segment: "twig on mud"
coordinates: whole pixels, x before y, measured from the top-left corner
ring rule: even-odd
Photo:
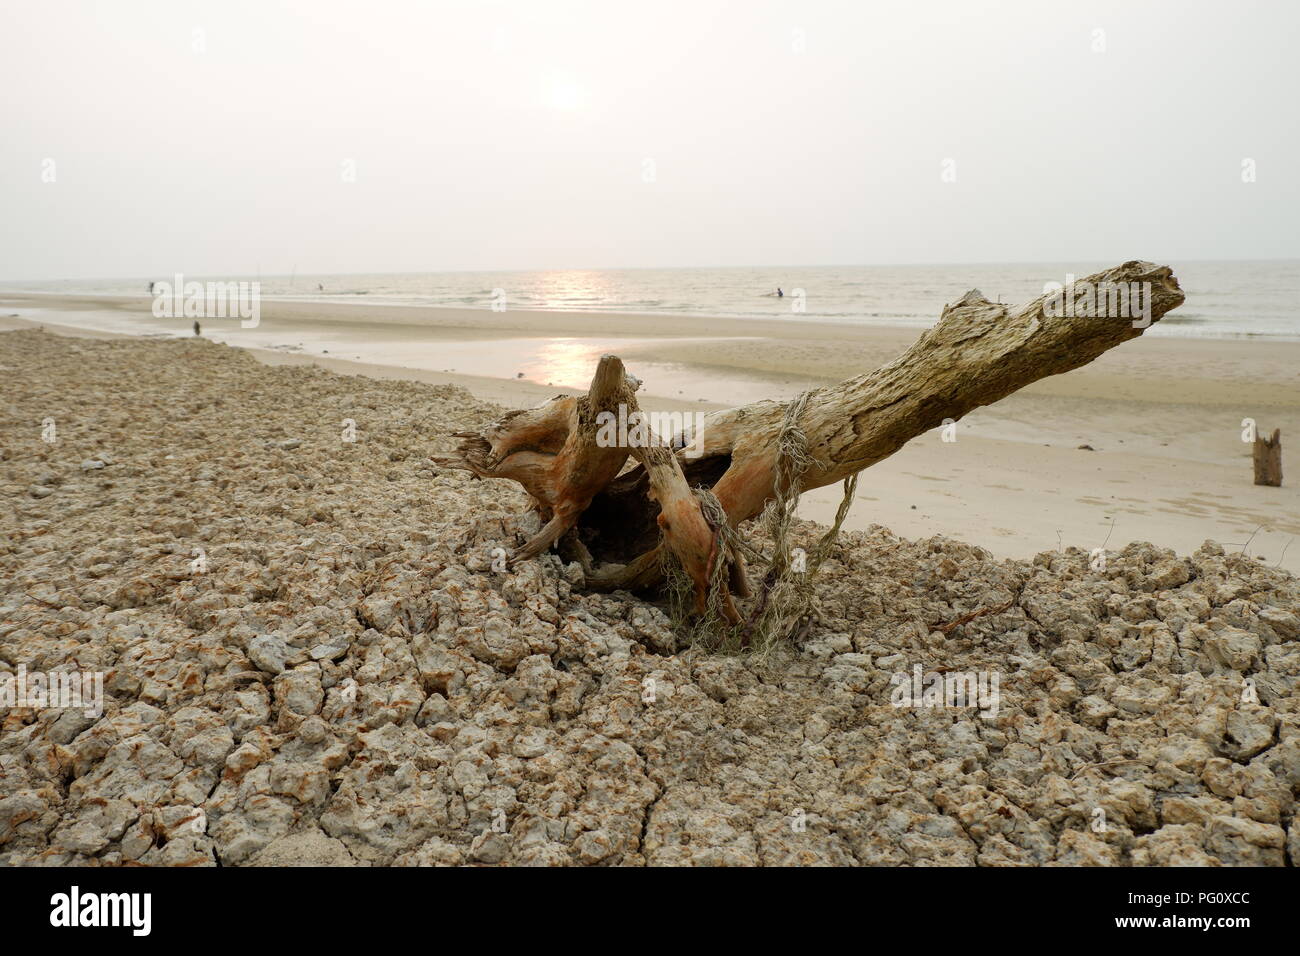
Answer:
[[[959,627],[980,617],[1005,612],[1017,603],[1024,588],[1023,583],[1008,601],[1000,605],[980,608],[950,622],[936,627],[939,632],[947,635]]]
[[[980,617],[991,614],[1000,613],[1009,609],[1015,601],[1015,597],[1000,606],[981,608],[937,628],[942,633],[946,635],[961,626]]]
[[[1083,765],[1068,778],[1072,780],[1080,774],[1093,770],[1098,770],[1124,764],[1136,764],[1147,765],[1145,761],[1131,758],[1119,758],[1111,760],[1088,764]]]

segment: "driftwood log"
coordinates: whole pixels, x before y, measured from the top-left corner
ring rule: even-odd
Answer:
[[[532,557],[564,539],[584,565],[589,590],[647,589],[663,581],[665,548],[676,558],[693,583],[696,611],[704,612],[712,588],[725,581],[719,599],[728,620],[738,620],[731,595],[747,595],[742,556],[705,517],[694,487],[710,488],[732,528],[758,515],[773,498],[790,402],[763,401],[710,414],[703,420],[702,433],[638,447],[601,447],[595,420],[600,412],[636,411],[636,380],[627,376],[618,357],[606,356],[600,361],[587,396],[560,396],[532,410],[513,412],[477,433],[457,433],[462,441],[455,453],[434,458],[439,465],[467,469],[482,478],[510,478],[527,489],[544,525],[514,556],[515,561]],[[1062,314],[1060,294],[1047,294],[1020,307],[995,303],[974,290],[943,310],[940,320],[903,354],[883,367],[840,383],[811,390],[799,404],[796,425],[812,463],[801,471],[798,491],[833,484],[889,456],[914,437],[1000,399],[1036,380],[1083,366],[1116,345],[1143,334],[1146,324],[1084,302]],[[1146,289],[1151,323],[1185,301],[1170,268],[1132,260],[1081,282]],[[698,443],[688,457],[682,447],[693,440]],[[718,560],[728,562],[727,574],[719,574]],[[636,465],[624,471],[629,455]]]
[[[1275,429],[1269,438],[1257,434],[1253,447],[1254,485],[1280,487],[1282,483],[1282,471],[1280,429]]]

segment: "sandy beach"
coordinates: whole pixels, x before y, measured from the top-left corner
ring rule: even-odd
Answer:
[[[936,429],[864,473],[846,527],[862,529],[878,523],[909,539],[941,533],[1016,559],[1072,545],[1086,550],[1148,540],[1185,554],[1209,539],[1295,572],[1300,567],[1300,487],[1292,480],[1277,488],[1253,486],[1249,445],[1241,441],[1243,419],[1252,418],[1264,432],[1300,433],[1300,343],[1270,340],[1207,340],[1146,336],[1127,343],[1082,369],[1040,381],[962,420],[951,443]],[[529,407],[558,393],[583,391],[599,354],[614,350],[644,382],[642,407],[664,410],[707,410],[767,398],[779,399],[871,370],[903,352],[917,337],[910,329],[804,321],[758,321],[711,318],[268,301],[256,329],[240,329],[236,320],[208,320],[204,336],[246,348],[269,364],[314,365],[347,374],[461,385],[481,399],[510,407]],[[34,323],[69,334],[189,334],[189,320],[154,320],[147,297],[0,295],[0,328],[25,328]],[[825,522],[834,514],[841,491],[828,487],[805,495],[800,515]]]

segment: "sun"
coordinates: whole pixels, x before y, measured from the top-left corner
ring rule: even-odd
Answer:
[[[552,110],[568,112],[580,109],[583,105],[585,97],[582,87],[570,77],[564,76],[557,76],[549,79],[545,86],[543,97],[546,104]]]

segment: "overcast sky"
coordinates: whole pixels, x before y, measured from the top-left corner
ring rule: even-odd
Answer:
[[[659,0],[652,2],[249,2],[5,0],[0,16],[0,279],[83,277],[602,267],[1287,258],[1300,256],[1299,4],[1288,2],[862,2]],[[1253,161],[1256,181],[1242,182],[1245,160]]]

